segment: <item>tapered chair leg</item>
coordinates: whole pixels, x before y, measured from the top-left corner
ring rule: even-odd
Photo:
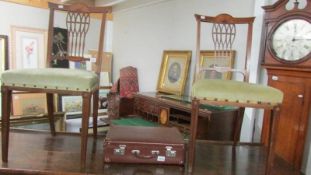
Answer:
[[[51,133],[54,137],[56,133],[55,132],[55,128],[54,113],[54,102],[53,95],[52,93],[48,93],[46,94],[47,100],[47,105],[48,115],[50,127]]]
[[[10,120],[11,103],[12,95],[12,90],[7,89],[9,88],[2,87],[2,118],[1,127],[2,145],[2,160],[3,162],[7,162],[8,160],[8,154],[9,138]]]
[[[89,120],[90,110],[91,94],[87,93],[86,93],[82,95],[83,100],[82,113],[82,121],[81,138],[81,157],[80,161],[81,163],[81,167],[85,167],[86,160],[87,146],[88,134],[88,130]]]
[[[94,138],[97,137],[97,123],[98,113],[98,109],[99,103],[98,105],[99,97],[99,92],[98,90],[94,92],[93,97],[93,134]]]
[[[265,175],[270,175],[271,173],[272,168],[274,163],[274,158],[275,152],[274,154],[275,148],[275,143],[278,119],[279,115],[279,110],[281,110],[277,107],[276,107],[271,110],[270,120],[269,135],[269,142],[268,146],[267,155],[266,166]]]
[[[196,137],[198,123],[199,107],[199,101],[197,100],[193,100],[192,103],[191,121],[190,132],[190,138],[188,148],[188,173],[192,173],[193,172],[193,168],[195,159],[195,155]]]

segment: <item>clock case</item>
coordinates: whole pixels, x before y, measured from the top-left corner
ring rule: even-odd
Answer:
[[[294,2],[294,8],[289,10],[285,8],[287,4],[291,0],[278,0],[275,4],[267,6],[263,6],[264,11],[265,9],[264,22],[262,38],[262,42],[261,47],[262,45],[261,53],[262,63],[264,67],[271,67],[277,66],[290,69],[297,69],[302,70],[307,69],[311,69],[311,53],[302,58],[298,60],[292,61],[287,61],[283,59],[278,58],[274,52],[272,48],[272,38],[273,34],[278,27],[285,22],[289,20],[296,19],[302,19],[311,22],[311,0],[307,0],[307,5],[302,9],[298,9],[298,2]]]

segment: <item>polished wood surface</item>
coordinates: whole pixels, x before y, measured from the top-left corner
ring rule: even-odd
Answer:
[[[149,165],[129,164],[107,164],[103,163],[103,142],[104,136],[100,135],[95,139],[91,137],[88,141],[89,146],[87,153],[87,163],[85,168],[81,170],[79,161],[80,155],[80,135],[58,134],[54,137],[45,132],[19,131],[11,131],[10,140],[10,146],[14,151],[10,152],[10,161],[7,163],[0,162],[0,174],[12,174],[21,175],[26,174],[49,175],[68,175],[91,174],[102,174],[109,175],[143,173],[147,174],[151,172],[154,174],[159,173],[164,175],[187,174],[185,168],[178,166]],[[196,160],[195,169],[192,175],[264,175],[265,152],[264,147],[243,145],[237,146],[233,149],[232,145],[216,144],[208,143],[204,141],[198,141],[196,152]],[[277,158],[277,160],[271,174],[274,175],[300,175],[299,171],[295,171]]]

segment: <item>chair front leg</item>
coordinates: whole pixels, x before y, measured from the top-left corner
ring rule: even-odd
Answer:
[[[82,121],[81,138],[81,160],[80,158],[81,163],[81,167],[85,167],[86,159],[87,148],[88,130],[89,120],[90,110],[91,94],[89,93],[84,93],[82,96],[83,100],[82,113]]]
[[[271,110],[270,120],[269,133],[269,138],[267,154],[266,167],[265,171],[265,175],[270,175],[274,164],[274,159],[275,155],[274,150],[275,152],[275,145],[277,126],[279,116],[279,112],[280,108],[278,107],[276,107]]]
[[[53,95],[52,93],[48,93],[46,94],[47,100],[47,105],[48,115],[50,127],[51,132],[52,136],[55,136],[55,128],[54,113],[54,100]]]
[[[10,121],[10,117],[12,97],[12,90],[9,89],[5,87],[2,87],[2,118],[1,127],[2,145],[2,161],[4,162],[8,162],[8,153],[9,137]]]
[[[191,173],[192,173],[195,160],[195,151],[196,139],[198,123],[199,113],[199,100],[194,99],[193,101],[192,99],[192,107],[191,116],[190,133],[190,139],[188,145],[189,143],[188,158],[188,172]]]
[[[98,90],[94,92],[93,97],[93,135],[95,139],[97,136],[97,120],[98,116],[99,96],[99,90]]]

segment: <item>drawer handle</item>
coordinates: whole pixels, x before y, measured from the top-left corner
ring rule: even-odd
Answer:
[[[296,97],[301,98],[303,98],[303,96],[304,95],[300,94]]]

